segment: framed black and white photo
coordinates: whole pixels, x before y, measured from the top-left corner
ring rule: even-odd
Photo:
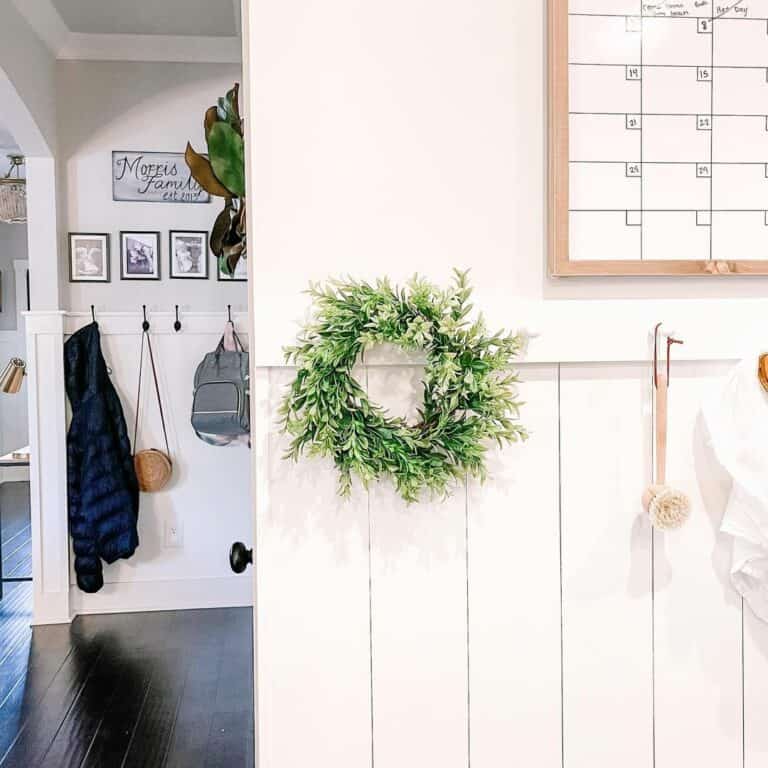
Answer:
[[[70,282],[110,282],[110,235],[101,233],[69,233],[69,256]]]
[[[169,273],[171,278],[182,279],[208,279],[209,275],[208,262],[208,233],[200,231],[169,231],[169,262],[170,266]]]
[[[121,280],[160,280],[160,232],[122,231],[120,235],[121,249]]]
[[[238,262],[233,275],[231,276],[222,272],[217,258],[217,271],[218,281],[227,282],[247,282],[247,260],[241,257]]]

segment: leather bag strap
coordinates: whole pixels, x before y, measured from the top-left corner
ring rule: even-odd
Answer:
[[[151,338],[148,330],[143,330],[142,335],[136,407],[134,434],[134,455],[137,451],[137,441],[138,433],[142,375],[144,352],[144,344],[146,340],[152,370],[153,378],[166,448],[166,454],[170,462],[170,451],[166,425],[155,361],[151,342]]]

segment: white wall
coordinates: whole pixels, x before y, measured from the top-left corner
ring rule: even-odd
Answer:
[[[673,768],[682,765],[752,768],[766,764],[768,741],[760,724],[768,702],[768,631],[739,600],[728,583],[729,545],[716,532],[728,486],[705,441],[698,408],[745,347],[762,345],[767,279],[552,279],[546,277],[545,2],[400,0],[384,3],[249,0],[248,24],[252,245],[260,253],[251,284],[255,318],[257,445],[256,611],[259,766],[277,768],[313,763],[346,767],[497,766]],[[341,275],[406,277],[416,270],[443,283],[452,266],[471,267],[477,302],[491,326],[528,327],[541,333],[523,370],[523,421],[534,433],[530,443],[492,455],[490,483],[458,490],[449,501],[404,506],[386,482],[339,502],[330,462],[285,463],[275,417],[280,395],[294,373],[280,364],[279,347],[291,340],[307,308],[306,282]],[[674,536],[654,534],[641,514],[640,496],[651,477],[649,329],[661,319],[677,327],[687,343],[673,372],[670,477],[693,497],[694,515],[688,527]],[[391,363],[366,370],[371,394],[403,413],[418,395],[418,369]]]
[[[255,19],[250,53],[254,118],[254,182],[259,184],[251,203],[259,227],[260,279],[266,285],[257,308],[260,320],[289,334],[306,301],[301,294],[308,280],[335,274],[377,275],[385,272],[398,280],[417,271],[445,280],[452,266],[471,268],[479,302],[495,324],[524,324],[527,318],[510,315],[510,300],[742,297],[768,297],[768,278],[631,278],[554,280],[546,275],[546,3],[499,0],[472,2],[422,0],[362,5],[345,0],[322,4],[293,0],[273,6],[253,0]]]
[[[14,260],[27,260],[27,230],[26,225],[14,224],[5,224],[0,221],[0,269],[2,284],[2,307],[0,311],[0,330],[4,331],[20,329],[18,324],[16,300],[16,287],[14,269]],[[19,308],[21,312],[27,309],[25,305]]]
[[[63,275],[63,307],[80,311],[95,303],[97,311],[134,311],[145,303],[154,309],[170,311],[178,303],[183,311],[220,311],[230,304],[239,311],[247,307],[245,284],[217,281],[215,262],[211,256],[209,281],[169,279],[168,232],[172,229],[210,230],[223,202],[215,197],[210,204],[165,204],[112,202],[111,151],[120,150],[183,152],[189,139],[198,150],[204,150],[203,113],[241,77],[240,68],[232,65],[107,62],[59,62],[57,76],[60,145],[59,162],[63,201],[61,255]],[[68,283],[67,232],[108,232],[112,234],[111,284]],[[119,231],[133,230],[161,231],[161,281],[140,283],[120,281]]]

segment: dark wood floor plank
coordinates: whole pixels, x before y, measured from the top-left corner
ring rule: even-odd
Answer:
[[[30,523],[30,495],[29,482],[12,482],[0,484],[0,535],[4,544]]]
[[[186,768],[202,757],[206,751],[214,713],[213,704],[217,697],[222,660],[222,644],[192,658],[168,756],[166,768]]]
[[[130,742],[126,756],[122,764],[122,768],[161,768],[165,765],[171,742],[184,687],[187,665],[185,658],[174,652],[165,657],[159,656],[154,659],[154,667],[145,702]]]
[[[2,544],[4,557],[9,548],[15,547],[18,542],[25,539],[31,539],[31,524],[22,520],[17,520],[11,525],[2,529]]]
[[[6,551],[5,545],[3,551],[3,576],[7,578],[11,577],[18,578],[31,576],[32,569],[31,546],[31,538],[27,537],[16,538],[11,545],[10,551]]]
[[[0,539],[2,543],[2,569],[4,577],[22,578],[32,576],[31,542],[29,482],[0,483]],[[3,597],[7,598],[11,585],[7,583],[3,585]],[[0,602],[0,613],[3,611],[4,598]],[[2,636],[2,626],[0,626],[0,636]]]
[[[253,755],[252,740],[246,736],[252,727],[252,715],[245,711],[233,713],[219,712],[215,714],[212,723],[204,761],[201,765],[205,768],[245,768],[253,766]]]
[[[42,764],[64,768],[79,768],[85,759],[103,722],[105,711],[113,702],[123,680],[123,669],[119,655],[115,655],[106,641],[103,649],[80,693],[65,717],[48,749],[42,758]]]
[[[114,768],[121,765],[125,756],[140,715],[145,704],[151,678],[151,665],[142,663],[142,659],[133,658],[122,661],[126,664],[117,693],[106,706],[101,724],[81,768]]]
[[[29,606],[21,592],[0,608],[0,768],[160,768],[195,768],[199,766],[253,766],[253,744],[251,611],[226,609],[78,617],[70,627],[29,628]]]
[[[101,649],[98,643],[75,643],[65,662],[59,669],[41,697],[25,698],[20,704],[19,711],[31,710],[21,726],[19,732],[4,756],[0,756],[0,767],[5,768],[27,768],[41,764],[41,760],[58,732],[60,726],[88,679],[99,656]]]

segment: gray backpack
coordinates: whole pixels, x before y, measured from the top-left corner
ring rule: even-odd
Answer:
[[[239,437],[250,433],[249,394],[249,354],[235,333],[237,351],[225,351],[223,335],[215,351],[206,354],[195,372],[191,424],[197,436],[202,440],[212,445],[228,445]]]

